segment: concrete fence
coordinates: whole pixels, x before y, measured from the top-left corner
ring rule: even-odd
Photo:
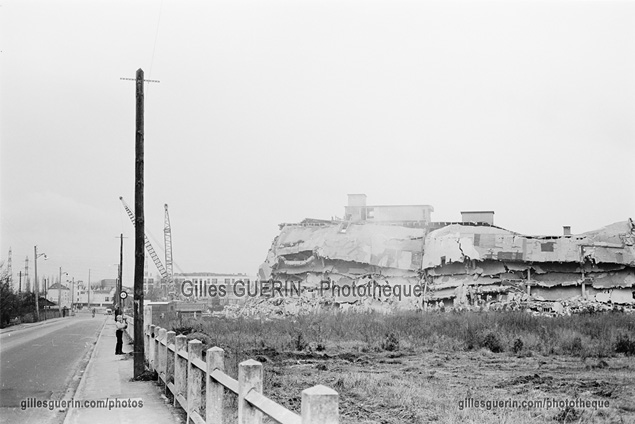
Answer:
[[[322,385],[318,385],[302,391],[301,416],[268,399],[262,392],[263,384],[263,365],[252,359],[239,363],[238,381],[225,373],[224,358],[224,350],[218,347],[207,349],[204,362],[202,352],[202,342],[198,340],[187,341],[186,335],[176,336],[175,332],[149,324],[145,331],[144,355],[150,369],[157,372],[161,383],[173,396],[175,406],[180,405],[187,413],[187,424],[191,422],[199,424],[225,424],[223,404],[225,393],[230,392],[238,396],[238,424],[261,424],[263,414],[282,424],[339,424],[339,394],[332,389]],[[132,338],[132,333],[130,324],[127,329]],[[205,380],[205,389],[201,388],[203,379]]]

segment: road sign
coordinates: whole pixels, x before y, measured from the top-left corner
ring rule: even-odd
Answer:
[[[127,292],[123,291],[120,294],[120,298],[122,299],[126,299],[128,296]]]

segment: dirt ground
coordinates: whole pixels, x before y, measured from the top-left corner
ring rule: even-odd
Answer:
[[[296,412],[300,412],[301,390],[317,384],[324,384],[338,391],[340,395],[340,422],[348,424],[386,423],[390,424],[436,422],[443,423],[532,423],[555,422],[590,423],[635,423],[635,358],[620,356],[600,359],[565,356],[547,356],[526,354],[493,353],[485,349],[474,351],[443,351],[428,349],[401,349],[397,351],[367,352],[352,344],[347,346],[331,346],[322,351],[304,352],[279,352],[272,350],[251,351],[250,356],[264,363],[265,369],[264,391],[267,396]],[[601,402],[597,408],[577,405],[565,407],[561,405],[524,407],[511,407],[511,401],[576,401]],[[501,408],[486,404],[497,400],[510,402]],[[485,402],[482,406],[474,407],[468,404]]]

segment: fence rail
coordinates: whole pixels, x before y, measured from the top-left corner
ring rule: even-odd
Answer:
[[[224,351],[220,346],[207,349],[204,362],[202,352],[202,342],[198,340],[187,341],[187,337],[150,324],[144,331],[144,355],[150,370],[157,372],[160,381],[173,396],[175,405],[181,406],[187,413],[187,424],[191,422],[199,424],[225,424],[223,402],[226,391],[238,396],[238,424],[261,424],[263,414],[282,424],[339,424],[339,394],[327,386],[318,385],[302,391],[301,415],[296,414],[268,398],[262,393],[263,385],[263,365],[252,359],[239,363],[237,380],[225,374]],[[134,338],[132,326],[128,325],[128,334]],[[205,378],[205,389],[203,394],[202,382]],[[205,418],[200,414],[205,406]]]

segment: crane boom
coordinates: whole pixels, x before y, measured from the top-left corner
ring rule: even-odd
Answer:
[[[169,205],[165,204],[164,233],[165,255],[165,261],[166,269],[168,277],[168,288],[169,292],[173,292],[174,288],[172,284],[173,280],[173,268],[172,249],[172,245],[171,228],[168,210],[168,206]]]
[[[145,247],[157,268],[162,278],[168,280],[166,281],[171,281],[165,268],[161,262],[160,259],[151,244],[146,234],[144,234],[145,243]],[[135,224],[135,216],[134,214],[122,197],[119,198],[123,205],[134,226]]]

